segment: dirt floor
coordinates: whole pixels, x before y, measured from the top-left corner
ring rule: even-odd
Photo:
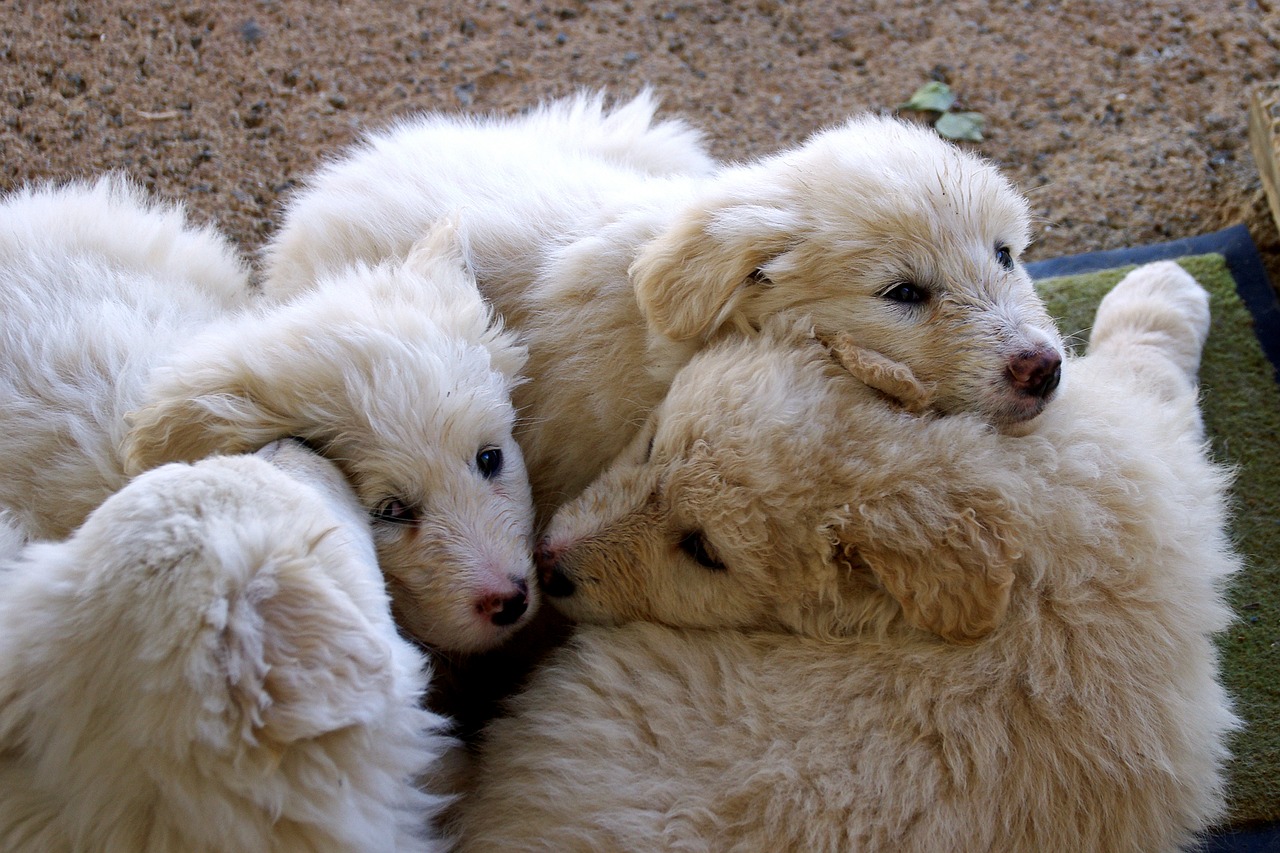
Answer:
[[[5,190],[26,181],[123,169],[164,195],[185,199],[198,219],[217,221],[251,252],[270,234],[280,197],[325,156],[369,129],[416,110],[513,111],[586,86],[628,96],[647,83],[658,89],[667,113],[684,115],[708,134],[715,154],[735,161],[774,151],[857,111],[890,111],[928,80],[943,80],[987,120],[986,139],[973,147],[1001,165],[1030,196],[1040,223],[1030,260],[1190,236],[1244,221],[1264,254],[1274,281],[1280,281],[1280,246],[1246,137],[1248,93],[1257,84],[1280,77],[1280,10],[1270,1],[1056,3],[899,0],[788,3],[769,0],[688,3],[604,2],[425,2],[262,0],[105,0],[15,2],[0,8],[0,150]]]

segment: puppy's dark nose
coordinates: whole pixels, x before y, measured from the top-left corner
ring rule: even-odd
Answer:
[[[508,626],[517,622],[526,612],[528,605],[528,589],[527,582],[523,578],[514,580],[516,591],[504,597],[493,596],[486,604],[486,609],[489,614],[490,621],[496,626]]]
[[[1062,358],[1054,349],[1046,348],[1017,355],[1010,360],[1008,370],[1011,383],[1019,392],[1042,399],[1048,397],[1058,387],[1061,377]]]
[[[573,595],[576,590],[576,586],[570,578],[560,570],[556,553],[545,543],[540,543],[534,553],[534,559],[541,587],[547,595],[554,597],[567,597]]]
[[[545,593],[552,597],[563,598],[571,596],[576,592],[576,584],[556,566],[546,575],[542,579],[542,587]]]

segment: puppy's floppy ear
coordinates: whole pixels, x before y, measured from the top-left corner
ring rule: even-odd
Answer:
[[[251,452],[274,440],[287,437],[316,438],[316,427],[352,422],[352,404],[346,393],[358,370],[367,369],[364,338],[355,355],[339,325],[364,305],[345,298],[335,302],[319,291],[260,314],[244,314],[199,334],[170,362],[154,369],[142,398],[149,402],[125,416],[126,432],[120,445],[125,471],[133,475],[170,461],[194,461],[216,454]]]
[[[197,348],[200,355],[166,368],[153,377],[149,404],[126,415],[127,430],[120,449],[126,472],[132,475],[174,461],[192,462],[214,454],[246,453],[276,439],[302,433],[304,424],[298,416],[300,405],[286,378],[274,380],[246,369],[243,352],[255,346],[253,339],[204,338]]]
[[[226,628],[221,634],[229,691],[244,716],[273,743],[282,744],[315,737],[374,719],[384,711],[393,678],[390,650],[377,631],[340,585],[317,564],[324,549],[313,549],[308,555],[299,554],[262,568],[229,606]]]
[[[837,537],[837,548],[847,565],[866,565],[884,589],[899,604],[908,623],[953,643],[966,644],[980,640],[1000,625],[1008,609],[1016,562],[1021,555],[1020,546],[1008,532],[1013,526],[999,499],[973,495],[972,505],[948,510],[944,503],[928,500],[921,506],[913,506],[913,496],[940,488],[927,485],[909,486],[901,496],[848,508]]]
[[[404,271],[421,279],[401,286],[401,293],[426,302],[426,308],[436,320],[489,349],[492,367],[510,379],[517,380],[527,360],[527,351],[513,334],[504,331],[501,319],[495,316],[491,305],[484,300],[468,259],[470,254],[465,233],[461,223],[457,214],[436,220],[427,233],[412,246],[404,261]]]
[[[852,376],[868,386],[893,399],[909,412],[920,413],[927,409],[935,389],[934,384],[921,382],[906,364],[893,361],[877,352],[857,345],[848,333],[840,332],[828,338],[820,338],[828,349]]]
[[[774,206],[718,198],[698,200],[676,218],[669,228],[641,247],[629,270],[638,303],[652,328],[674,340],[707,339],[728,321],[751,287],[767,287],[772,284],[761,270],[768,261],[783,253],[795,240],[801,224],[793,212]]]
[[[1013,576],[1011,561],[999,558],[987,562],[978,553],[944,547],[935,552],[925,552],[912,556],[896,553],[892,549],[859,547],[859,554],[889,594],[899,603],[908,622],[918,628],[931,632],[952,643],[965,644],[976,642],[991,633],[1003,620],[1008,608]]]

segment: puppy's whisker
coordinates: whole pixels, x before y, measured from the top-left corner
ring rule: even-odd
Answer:
[[[514,424],[516,428],[520,428],[540,425],[546,422],[549,418],[543,416],[523,415],[519,415],[515,420]]]
[[[1063,339],[1064,345],[1073,350],[1083,347],[1087,342],[1092,327],[1085,327],[1073,332],[1064,334]]]

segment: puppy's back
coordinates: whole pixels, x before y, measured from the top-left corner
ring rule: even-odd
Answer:
[[[0,437],[0,507],[7,507],[35,536],[62,537],[124,480],[116,458],[121,417],[138,399],[141,376],[156,354],[181,344],[191,329],[245,307],[250,297],[246,266],[227,241],[210,229],[189,226],[180,208],[152,202],[121,178],[106,177],[93,184],[30,188],[13,193],[0,203]]]
[[[372,263],[401,256],[441,216],[456,216],[476,272],[489,297],[506,313],[513,311],[552,248],[596,229],[615,210],[666,177],[707,176],[715,165],[703,148],[700,134],[679,120],[655,121],[656,101],[648,91],[613,109],[607,107],[602,94],[585,94],[543,105],[520,117],[475,117],[430,112],[402,120],[321,167],[286,205],[281,229],[264,251],[264,291],[274,298],[287,298],[357,260]]]
[[[7,269],[16,267],[37,282],[49,277],[73,288],[93,288],[92,281],[69,276],[64,264],[75,261],[89,270],[151,276],[158,280],[178,282],[170,291],[174,299],[184,298],[184,289],[194,289],[215,304],[228,309],[245,305],[250,297],[247,265],[227,239],[211,227],[189,224],[182,205],[156,201],[121,175],[107,175],[92,183],[74,182],[60,186],[51,184],[24,188],[7,196],[0,205],[0,255]]]

